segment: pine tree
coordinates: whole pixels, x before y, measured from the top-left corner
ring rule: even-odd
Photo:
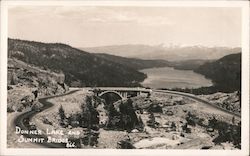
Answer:
[[[17,76],[15,72],[12,72],[11,77],[10,85],[11,84],[12,85],[16,85],[18,80]]]
[[[141,118],[141,116],[139,116],[138,119],[138,129],[139,131],[143,131],[144,127],[144,124]]]
[[[233,116],[232,119],[232,124],[235,124],[235,116]]]
[[[61,105],[58,112],[60,117],[60,125],[64,127],[68,126],[67,125],[66,121],[67,123],[65,112],[62,106],[63,105]]]
[[[63,122],[64,119],[66,119],[65,111],[64,110],[62,106],[62,104],[59,109],[59,115],[62,122]]]
[[[99,142],[97,141],[99,133],[97,132],[99,129],[99,114],[97,110],[95,108],[95,104],[93,101],[92,97],[88,96],[86,98],[85,105],[84,102],[81,106],[82,112],[82,125],[83,127],[87,127],[86,135],[84,138],[84,144],[90,146],[94,146]]]
[[[211,120],[210,118],[208,125],[210,125],[208,126],[214,129],[216,129],[218,124],[217,125],[218,121],[214,116]]]
[[[156,123],[154,114],[151,112],[149,116],[149,120],[147,122],[148,126],[153,127],[151,128],[155,128],[155,125]]]

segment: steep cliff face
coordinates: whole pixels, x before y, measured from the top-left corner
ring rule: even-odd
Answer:
[[[31,66],[21,61],[14,59],[9,59],[8,62],[8,111],[21,111],[25,108],[29,107],[33,107],[35,105],[39,105],[36,100],[37,97],[41,96],[56,95],[64,93],[68,90],[67,86],[64,82],[65,77],[63,73],[58,73],[45,71],[37,67]]]

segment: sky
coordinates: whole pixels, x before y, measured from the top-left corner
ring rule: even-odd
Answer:
[[[9,8],[8,15],[8,37],[14,38],[52,43],[57,42],[68,44],[75,47],[90,47],[110,45],[136,44],[155,45],[191,45],[214,46],[241,47],[241,12],[240,8],[206,7],[156,7],[108,6],[45,6],[18,6]]]

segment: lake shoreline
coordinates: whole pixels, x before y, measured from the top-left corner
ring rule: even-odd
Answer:
[[[172,89],[177,88],[186,89],[195,89],[203,87],[211,87],[214,85],[212,81],[203,75],[199,73],[197,73],[192,70],[184,70],[176,69],[173,67],[153,67],[155,68],[150,68],[139,70],[139,72],[141,72],[147,75],[147,77],[139,84],[143,86],[143,87],[158,88],[165,88]]]

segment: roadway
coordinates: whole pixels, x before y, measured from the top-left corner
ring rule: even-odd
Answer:
[[[222,111],[225,113],[230,115],[231,116],[235,116],[237,118],[241,118],[241,115],[236,113],[231,112],[226,109],[220,107],[204,99],[198,97],[193,94],[186,93],[182,92],[172,91],[167,90],[149,89],[138,87],[99,87],[95,88],[84,88],[93,91],[95,89],[103,91],[113,91],[111,90],[120,91],[132,91],[149,92],[158,92],[163,93],[172,94],[189,98],[201,103],[205,104]]]
[[[21,128],[23,130],[29,130],[29,129],[25,123],[26,118],[27,119],[30,119],[42,111],[43,111],[52,107],[53,105],[52,103],[48,101],[49,99],[57,97],[61,97],[67,95],[75,93],[75,92],[79,90],[74,90],[65,94],[52,96],[41,98],[37,100],[44,106],[40,109],[40,112],[37,111],[33,110],[26,112],[16,117],[16,120],[15,118],[13,127],[17,126]],[[66,144],[52,143],[48,143],[46,142],[47,138],[48,137],[44,134],[40,135],[26,134],[22,134],[27,138],[45,138],[45,142],[41,143],[36,143],[45,147],[52,148],[66,148]]]
[[[234,116],[239,119],[241,118],[241,115],[236,113],[231,112],[214,104],[213,104],[206,100],[198,97],[193,94],[186,93],[182,92],[173,91],[165,90],[152,90],[153,92],[164,93],[170,94],[177,95],[189,98],[203,104],[208,105],[224,112],[229,115],[233,117]]]
[[[26,122],[23,120],[28,119],[30,119],[42,111],[48,109],[54,105],[50,102],[48,102],[49,99],[57,97],[61,97],[67,95],[72,94],[78,91],[80,89],[76,89],[74,90],[69,92],[65,94],[52,96],[41,98],[37,100],[43,105],[40,112],[34,111],[36,110],[32,110],[28,112],[26,112],[20,115],[14,120],[14,125],[12,126],[18,126],[23,130],[29,130],[29,128],[24,123]],[[219,107],[203,99],[196,97],[195,95],[186,93],[173,91],[163,90],[152,90],[150,91],[161,93],[171,94],[189,98],[203,104],[211,106],[224,112],[232,116],[236,116],[234,117],[239,118],[242,117],[238,114],[233,113],[229,111]],[[52,148],[66,148],[66,145],[64,144],[53,143],[49,143],[43,142],[45,143],[37,143],[45,147]],[[25,137],[30,138],[45,138],[45,140],[47,140],[47,136],[43,134],[44,135],[36,135],[28,134],[24,134]],[[129,88],[122,88],[124,91],[125,89],[130,90]],[[135,91],[138,91],[138,88],[134,88]],[[83,88],[85,89],[92,90],[89,88]],[[145,92],[145,90],[149,91],[149,89],[144,89]],[[111,89],[111,87],[108,88]],[[112,87],[113,89],[115,88],[113,87]]]

